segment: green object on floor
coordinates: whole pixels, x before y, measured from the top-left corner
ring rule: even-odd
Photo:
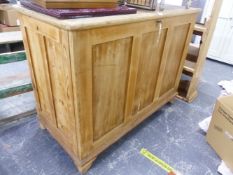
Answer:
[[[26,55],[24,51],[23,52],[19,52],[7,53],[0,54],[0,64],[5,64],[13,62],[21,61],[26,60]]]
[[[27,84],[23,85],[10,88],[6,89],[4,89],[0,90],[0,99],[5,98],[16,95],[31,91],[33,90],[31,82],[30,84]]]

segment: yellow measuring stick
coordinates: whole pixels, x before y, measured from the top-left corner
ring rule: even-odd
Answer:
[[[147,150],[143,148],[144,149],[141,149],[140,153],[147,158],[160,167],[164,170],[169,173],[174,172],[175,172],[175,170],[165,162],[154,155]]]

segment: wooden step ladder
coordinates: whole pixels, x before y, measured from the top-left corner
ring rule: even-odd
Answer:
[[[12,103],[15,103],[24,105],[25,101],[24,102],[25,98],[21,97],[21,98],[17,97],[20,93],[20,95],[24,94],[33,90],[30,76],[28,69],[19,71],[16,70],[21,66],[26,67],[26,55],[23,47],[21,31],[16,32],[6,32],[0,33],[0,68],[1,66],[0,74],[1,72],[0,79],[0,126],[13,121],[18,120],[22,118],[27,117],[36,113],[35,106],[31,109],[25,108],[19,106],[17,110],[15,109],[15,105],[12,105]],[[10,116],[6,115],[7,111],[1,112],[4,110],[15,110],[18,112],[13,114],[15,115]],[[8,104],[5,103],[9,103],[9,107],[4,107]],[[18,100],[22,100],[22,102],[18,102]],[[23,108],[20,111],[19,108]],[[11,100],[10,98],[14,96]],[[9,112],[10,114],[13,112]]]
[[[194,28],[193,35],[195,36],[199,36],[201,37],[200,42],[199,44],[190,43],[188,52],[183,70],[183,74],[179,85],[178,94],[178,98],[179,98],[188,102],[191,102],[197,97],[198,93],[197,89],[198,89],[199,80],[206,58],[211,41],[219,14],[223,0],[214,0],[212,11],[210,17],[206,19],[204,24],[196,24]]]

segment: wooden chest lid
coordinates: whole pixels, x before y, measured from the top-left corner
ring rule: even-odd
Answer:
[[[59,28],[61,28],[67,30],[80,30],[96,28],[104,26],[110,26],[124,24],[136,22],[141,22],[147,20],[153,20],[165,18],[175,16],[187,15],[192,14],[196,14],[200,12],[200,9],[194,8],[186,9],[166,10],[163,12],[155,12],[140,10],[138,10],[136,14],[122,15],[107,16],[101,17],[81,18],[75,19],[68,19],[62,20],[46,15],[30,10],[20,5],[14,5],[14,8],[20,13],[33,18],[53,25]]]

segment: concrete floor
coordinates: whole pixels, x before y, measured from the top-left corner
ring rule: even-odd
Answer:
[[[183,173],[183,175],[217,175],[217,167],[220,163],[220,159],[206,142],[204,133],[198,128],[198,122],[211,115],[214,103],[219,94],[221,89],[217,84],[221,79],[229,80],[233,79],[233,67],[208,60],[200,83],[198,98],[191,104],[178,100],[171,104],[166,105],[117,142],[100,154],[87,175],[167,175],[164,171],[145,158],[139,153],[141,148],[145,148],[168,163],[173,167]],[[45,131],[39,129],[36,118],[32,117],[0,128],[0,175],[7,175],[79,175],[72,161],[69,157],[53,138]]]

